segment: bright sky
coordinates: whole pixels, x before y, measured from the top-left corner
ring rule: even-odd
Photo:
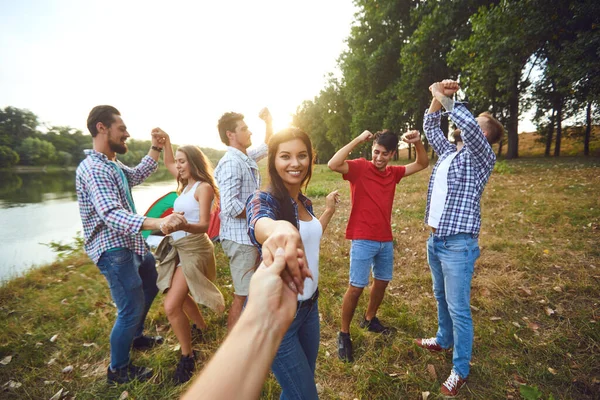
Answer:
[[[0,0],[0,107],[12,106],[31,110],[43,122],[53,125],[68,125],[80,129],[87,134],[86,119],[91,107],[101,104],[109,104],[119,108],[133,138],[148,139],[152,128],[158,126],[170,134],[175,144],[191,144],[222,149],[216,126],[219,117],[227,110],[244,113],[256,144],[264,139],[264,123],[256,116],[262,107],[268,106],[273,115],[275,129],[285,127],[303,100],[312,99],[325,85],[327,73],[336,71],[336,60],[346,47],[344,40],[349,34],[355,10],[351,0],[335,0],[169,1],[136,1]]]

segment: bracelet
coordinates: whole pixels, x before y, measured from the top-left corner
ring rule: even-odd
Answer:
[[[163,148],[161,148],[153,145],[152,144],[151,149],[159,152],[159,153],[163,151]]]

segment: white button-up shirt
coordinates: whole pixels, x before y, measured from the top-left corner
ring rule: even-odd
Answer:
[[[247,232],[247,223],[246,218],[237,218],[245,209],[246,201],[260,186],[261,180],[257,162],[266,156],[268,149],[264,143],[256,148],[248,151],[247,155],[234,147],[228,146],[226,154],[220,160],[215,170],[215,176],[220,192],[220,240],[227,239],[242,244],[252,245]]]

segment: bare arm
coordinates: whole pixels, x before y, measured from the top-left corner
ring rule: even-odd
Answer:
[[[278,247],[275,252],[274,262],[268,268],[263,261],[251,279],[247,307],[238,322],[210,361],[204,368],[202,372],[182,398],[184,400],[193,400],[203,398],[220,400],[237,398],[258,399],[264,382],[281,341],[293,319],[296,309],[296,294],[286,286],[280,276],[285,267],[284,250]]]
[[[200,217],[198,223],[187,223],[183,230],[190,233],[205,233],[208,231],[210,220],[210,211],[212,203],[214,199],[214,190],[211,185],[205,182],[203,182],[197,186],[194,196],[194,198],[198,201],[200,210]]]
[[[273,133],[273,127],[272,116],[269,110],[265,107],[266,108],[261,109],[259,113],[259,118],[260,118],[266,123],[265,138],[264,143],[267,145]]]
[[[325,210],[319,219],[319,221],[321,224],[324,233],[332,217],[336,210],[336,205],[340,202],[338,190],[336,190],[328,194],[326,198],[326,208]]]
[[[342,174],[347,174],[349,170],[349,167],[346,161],[349,154],[353,151],[355,147],[362,143],[366,142],[372,139],[373,134],[366,130],[354,139],[335,153],[333,157],[328,161],[328,167],[332,170],[338,172]]]
[[[405,133],[402,138],[404,142],[409,144],[414,144],[416,153],[416,158],[415,162],[409,164],[404,168],[406,168],[404,176],[409,176],[424,169],[428,167],[429,163],[428,157],[425,149],[421,139],[419,131],[413,130]]]
[[[173,151],[169,135],[160,128],[157,127],[152,130],[153,135],[155,134],[160,136],[160,137],[164,138],[164,148],[163,146],[164,152],[163,161],[165,166],[172,176],[177,179],[178,175],[178,171],[176,167],[176,163],[174,158]]]

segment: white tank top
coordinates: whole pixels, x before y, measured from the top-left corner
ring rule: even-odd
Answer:
[[[314,279],[306,278],[304,282],[304,295],[298,295],[298,300],[306,300],[312,297],[316,291],[318,286],[319,272],[319,261],[320,243],[323,231],[322,226],[319,220],[311,214],[312,218],[310,221],[299,221],[299,231],[304,247],[308,266],[313,276]]]
[[[197,186],[202,182],[196,182],[190,189],[188,184],[174,202],[173,210],[177,212],[184,212],[184,216],[189,223],[198,223],[200,215],[199,204],[194,196]],[[177,240],[188,235],[190,233],[181,230],[170,233],[174,240]]]

